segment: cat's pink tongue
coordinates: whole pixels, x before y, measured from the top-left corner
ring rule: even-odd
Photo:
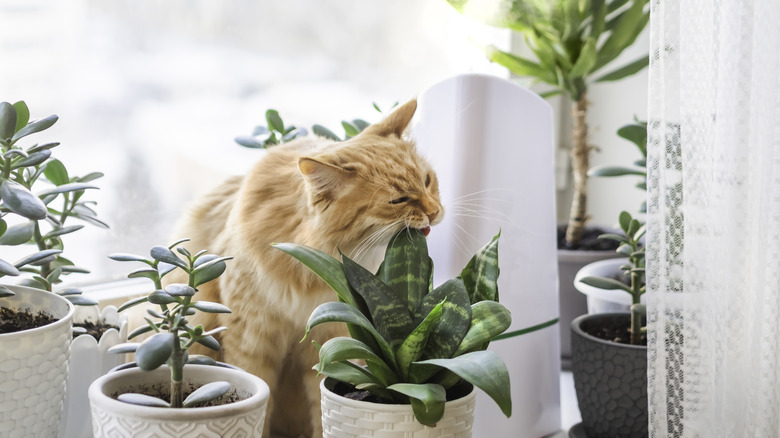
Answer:
[[[426,226],[426,227],[420,229],[426,237],[428,236],[431,230],[431,228],[430,226]]]

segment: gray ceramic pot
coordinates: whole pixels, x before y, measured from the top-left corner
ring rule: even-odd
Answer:
[[[611,438],[640,438],[648,436],[647,398],[647,347],[622,344],[599,339],[586,333],[587,328],[616,322],[629,328],[630,313],[610,313],[586,315],[576,318],[571,324],[572,358],[572,369],[577,397],[582,420],[582,428],[588,437]]]

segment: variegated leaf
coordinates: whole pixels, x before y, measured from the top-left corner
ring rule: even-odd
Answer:
[[[399,347],[396,352],[396,358],[403,380],[408,380],[409,367],[411,363],[419,359],[423,352],[427,350],[426,346],[428,343],[430,335],[437,324],[442,317],[443,301],[434,307],[417,327],[407,337]]]
[[[429,291],[429,280],[432,270],[432,261],[428,254],[426,238],[420,230],[404,228],[391,239],[386,250],[384,260],[380,268],[378,276],[382,282],[389,286],[398,297],[405,301],[410,312],[414,312],[423,298]]]
[[[475,304],[471,307],[471,326],[453,356],[457,356],[478,348],[483,349],[492,338],[504,332],[511,324],[511,313],[502,305],[493,301],[482,301]]]
[[[421,358],[434,358],[451,357],[458,347],[469,329],[472,317],[469,297],[462,279],[456,278],[446,282],[427,295],[425,297],[415,313],[415,322],[424,316],[438,303],[444,301],[442,316],[428,340],[428,344]]]

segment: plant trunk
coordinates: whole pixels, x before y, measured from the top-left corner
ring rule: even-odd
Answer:
[[[577,248],[583,235],[587,218],[587,173],[589,166],[589,157],[590,149],[587,138],[587,123],[586,119],[587,109],[586,93],[582,93],[579,99],[572,106],[573,126],[573,142],[571,152],[573,183],[573,196],[566,234],[567,247]]]

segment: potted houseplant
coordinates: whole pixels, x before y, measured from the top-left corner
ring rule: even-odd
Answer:
[[[20,141],[49,128],[59,120],[56,115],[30,122],[28,105],[21,101],[12,105],[8,103],[0,104],[0,116],[5,124],[6,133],[3,137],[3,178],[19,185],[5,184],[8,211],[19,213],[24,219],[3,222],[0,245],[9,246],[33,245],[37,251],[29,262],[18,266],[21,285],[56,293],[63,296],[77,306],[72,320],[74,337],[70,347],[70,370],[67,375],[67,389],[60,435],[64,437],[83,435],[89,431],[84,420],[89,418],[86,393],[89,383],[117,364],[115,356],[107,354],[106,350],[126,339],[126,318],[119,318],[111,305],[101,313],[95,301],[82,294],[81,289],[72,287],[58,287],[69,274],[90,272],[64,257],[64,237],[81,230],[85,225],[72,223],[72,219],[105,228],[106,224],[100,220],[92,207],[94,203],[84,196],[87,191],[97,189],[92,182],[102,177],[101,173],[95,172],[82,176],[70,176],[64,164],[51,156],[59,142],[37,143],[27,147],[20,147]],[[28,190],[26,204],[20,204],[16,211],[10,209],[15,199],[25,199],[21,194],[14,195],[14,189],[21,186]],[[13,275],[18,273],[6,271],[5,275]],[[32,196],[30,190],[36,190]]]
[[[546,97],[561,94],[568,96],[571,104],[572,121],[571,164],[572,197],[567,224],[559,229],[558,245],[560,297],[561,338],[562,355],[565,361],[569,355],[569,333],[566,323],[587,310],[585,299],[572,285],[575,275],[583,265],[614,256],[613,247],[606,241],[596,238],[605,231],[594,227],[586,227],[589,216],[587,206],[587,182],[590,153],[594,148],[588,141],[588,89],[592,84],[619,80],[643,70],[648,64],[650,58],[646,55],[619,67],[613,67],[615,59],[635,42],[649,20],[648,0],[596,0],[585,2],[572,0],[536,1],[494,0],[490,2],[471,2],[467,0],[447,0],[458,12],[493,26],[511,29],[521,34],[528,47],[535,54],[535,60],[509,53],[492,46],[485,47],[485,54],[490,60],[506,67],[516,76],[530,78],[551,88],[540,95]]]
[[[320,362],[313,368],[328,377],[321,383],[324,437],[359,436],[402,436],[471,436],[475,392],[473,386],[483,389],[499,406],[505,415],[512,415],[508,372],[503,362],[495,353],[486,350],[489,341],[509,327],[511,318],[508,310],[497,302],[498,254],[498,235],[473,257],[460,276],[432,289],[433,264],[428,255],[425,237],[420,230],[404,229],[391,239],[378,273],[373,274],[343,255],[341,262],[313,248],[288,243],[274,245],[308,266],[337,292],[339,301],[322,304],[312,313],[307,324],[306,333],[317,325],[328,322],[345,322],[352,337],[334,337],[318,347]],[[365,366],[357,365],[354,360],[365,360]]]
[[[155,287],[148,295],[131,300],[120,307],[121,311],[146,302],[159,306],[159,310],[148,309],[147,325],[135,329],[129,338],[151,332],[155,332],[141,343],[127,343],[116,346],[111,351],[120,354],[134,352],[137,367],[112,372],[96,380],[89,388],[89,398],[93,415],[94,436],[149,437],[212,436],[260,436],[263,431],[266,407],[270,393],[268,386],[259,378],[234,367],[220,366],[210,359],[200,356],[189,356],[188,350],[196,343],[214,350],[221,348],[213,335],[226,329],[221,327],[206,331],[202,325],[191,326],[186,318],[199,312],[212,313],[230,313],[229,308],[217,303],[193,300],[198,286],[218,278],[226,268],[226,261],[232,258],[208,254],[204,251],[192,254],[180,245],[186,238],[166,247],[158,246],[151,249],[151,259],[126,253],[109,256],[114,260],[140,262],[147,266],[130,273],[129,278],[149,278]],[[183,271],[188,283],[173,283],[163,287],[161,278],[176,269]],[[174,248],[182,257],[173,252]]]
[[[580,278],[583,283],[600,289],[621,291],[630,295],[631,299],[630,313],[605,313],[584,315],[572,321],[572,369],[582,422],[573,429],[574,436],[602,437],[646,437],[648,433],[647,424],[647,358],[646,331],[642,324],[646,309],[640,300],[645,291],[645,250],[639,243],[645,231],[645,226],[624,210],[619,217],[623,235],[605,235],[601,237],[618,241],[620,245],[618,251],[628,257],[627,263],[620,268],[628,277],[628,283],[615,278],[590,276]]]

